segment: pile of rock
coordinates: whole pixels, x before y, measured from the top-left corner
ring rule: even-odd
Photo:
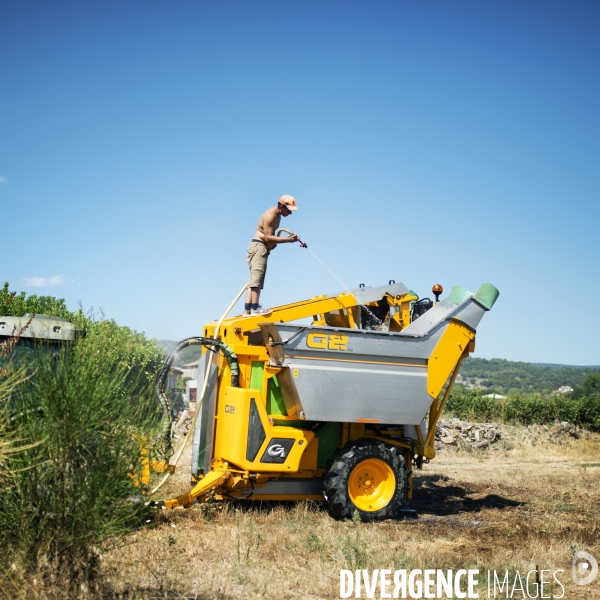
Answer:
[[[472,423],[458,419],[442,419],[437,423],[434,447],[437,451],[444,448],[456,450],[460,448],[477,449],[487,448],[496,441],[500,439],[500,432],[498,424],[494,423]]]
[[[570,438],[580,439],[589,437],[589,432],[588,432],[573,424],[566,421],[559,422],[558,420],[551,426],[534,424],[527,427],[527,429],[531,436],[535,438],[542,436],[547,437],[552,442],[558,442],[558,443],[566,441]]]
[[[540,425],[536,424],[526,427],[522,426],[500,425],[493,423],[473,423],[454,418],[440,420],[437,425],[434,446],[437,451],[445,449],[455,451],[461,449],[476,450],[489,448],[495,450],[500,447],[504,449],[511,448],[516,443],[527,443],[535,446],[541,443],[561,444],[580,439],[589,439],[595,435],[571,423],[565,421],[561,422],[557,421],[552,425]],[[503,441],[501,445],[496,445],[502,436]]]

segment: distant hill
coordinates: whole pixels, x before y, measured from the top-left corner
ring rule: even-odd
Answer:
[[[180,367],[184,365],[195,361],[199,359],[201,352],[201,346],[193,346],[182,349],[174,360],[173,366]],[[157,343],[164,349],[167,356],[172,352],[178,343],[179,342],[168,340],[157,340]]]
[[[600,373],[600,366],[574,366],[551,364],[516,362],[503,359],[486,359],[470,357],[463,362],[460,372],[460,378],[456,383],[460,385],[499,389],[507,392],[512,389],[534,392],[548,393],[562,386],[569,386],[573,388],[582,384],[587,375],[591,373]]]

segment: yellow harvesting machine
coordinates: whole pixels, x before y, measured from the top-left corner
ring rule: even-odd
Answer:
[[[366,287],[276,307],[268,316],[238,316],[206,324],[202,336],[182,341],[175,352],[190,344],[203,345],[199,368],[197,413],[192,431],[192,486],[190,491],[165,503],[167,507],[185,506],[208,499],[285,500],[324,500],[335,518],[351,518],[357,510],[363,521],[397,517],[412,495],[412,470],[435,457],[434,442],[435,429],[463,359],[474,350],[476,328],[484,313],[491,309],[499,294],[492,284],[483,284],[476,294],[455,286],[447,297],[438,302],[442,286],[434,286],[435,301],[420,299],[403,284],[390,281],[388,285],[374,288]],[[174,352],[163,370],[170,368]]]

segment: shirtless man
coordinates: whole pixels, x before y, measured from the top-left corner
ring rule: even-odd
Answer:
[[[295,199],[289,195],[283,195],[277,205],[266,210],[260,218],[253,238],[248,248],[247,259],[250,272],[250,276],[247,286],[244,315],[248,316],[265,315],[271,314],[272,310],[260,308],[259,303],[260,292],[263,288],[269,254],[278,244],[295,242],[299,240],[299,236],[295,234],[288,237],[276,236],[275,232],[279,226],[281,218],[289,216],[293,210],[297,210]]]

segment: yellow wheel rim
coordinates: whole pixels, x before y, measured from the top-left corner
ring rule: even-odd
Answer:
[[[385,507],[393,498],[396,487],[396,479],[392,468],[381,459],[371,458],[361,462],[352,470],[348,482],[348,490],[350,499],[359,510],[367,512],[377,511]]]

